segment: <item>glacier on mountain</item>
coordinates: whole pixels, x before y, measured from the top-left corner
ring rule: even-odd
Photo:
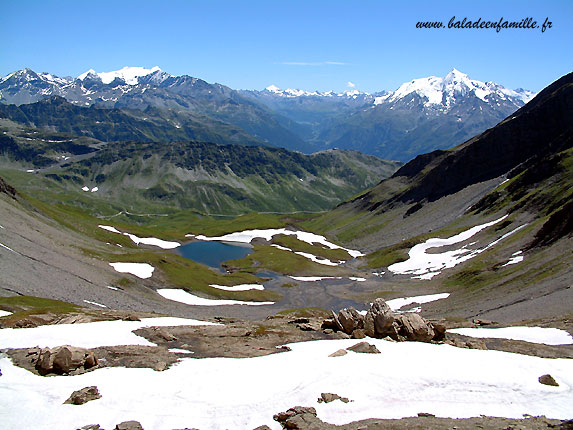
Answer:
[[[496,97],[502,100],[515,99],[525,103],[535,96],[535,93],[521,89],[517,91],[507,89],[502,86],[492,82],[485,83],[477,80],[473,80],[467,75],[454,68],[444,77],[440,77],[432,76],[424,78],[415,79],[404,83],[394,92],[382,97],[377,97],[374,102],[374,106],[386,102],[391,103],[402,99],[414,93],[426,100],[424,104],[427,107],[436,106],[448,109],[452,107],[456,102],[457,96],[465,97],[472,94],[483,101],[488,102],[488,97]]]
[[[130,85],[138,85],[138,78],[149,75],[156,72],[163,72],[160,68],[156,66],[150,69],[147,69],[143,67],[132,67],[126,66],[119,70],[108,72],[97,73],[95,70],[91,69],[78,76],[77,78],[83,81],[87,77],[98,78],[105,84],[109,84],[117,78],[121,79]]]

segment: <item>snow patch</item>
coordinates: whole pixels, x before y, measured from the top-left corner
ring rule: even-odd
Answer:
[[[137,236],[129,233],[123,233],[117,230],[115,227],[103,225],[98,225],[98,227],[111,232],[121,234],[127,236],[135,243],[139,245],[140,243],[159,247],[163,249],[173,249],[179,247],[181,243],[171,241],[167,241],[151,237],[143,238]]]
[[[388,267],[388,270],[396,274],[412,274],[414,279],[429,279],[441,273],[442,270],[449,268],[468,260],[483,252],[524,227],[525,225],[520,226],[513,230],[505,234],[485,247],[480,249],[472,250],[463,247],[459,249],[440,253],[425,253],[428,249],[451,245],[465,241],[482,230],[496,224],[505,219],[507,214],[499,219],[480,225],[471,228],[463,232],[446,239],[436,238],[432,238],[423,243],[416,245],[409,250],[409,259],[403,262],[395,263]]]
[[[97,306],[102,308],[106,308],[108,307],[102,304],[100,304],[96,302],[86,300],[82,300],[86,303]]]
[[[149,264],[145,263],[133,263],[118,262],[114,263],[109,263],[115,270],[121,273],[129,273],[134,275],[142,279],[146,279],[151,277],[154,270],[154,267]]]
[[[6,357],[0,358],[0,396],[3,400],[2,424],[5,429],[35,428],[42,429],[78,428],[87,423],[96,422],[104,428],[113,428],[119,422],[135,416],[145,429],[171,429],[189,426],[205,429],[252,429],[264,423],[278,430],[280,425],[272,420],[273,414],[299,404],[314,405],[321,420],[337,425],[369,418],[387,419],[414,416],[423,411],[442,417],[464,418],[482,415],[519,418],[526,414],[569,420],[573,401],[573,360],[547,359],[497,351],[484,351],[415,342],[392,343],[379,339],[367,339],[383,353],[379,354],[352,353],[336,358],[327,357],[334,351],[347,348],[357,343],[355,339],[304,341],[288,345],[291,351],[254,358],[182,358],[178,364],[160,372],[145,368],[105,368],[75,376],[46,378],[17,367]],[[73,390],[96,384],[103,397],[81,407],[61,404]],[[337,392],[354,400],[349,403],[316,404],[316,399],[319,392]],[[541,385],[536,378],[549,372],[559,383],[559,388]],[[22,347],[33,347],[46,338],[38,335]],[[65,335],[57,344],[74,343]],[[82,339],[91,339],[90,335],[77,330]],[[352,369],[352,374],[341,372],[341,368]],[[419,365],[421,356],[425,365]]]
[[[424,295],[409,297],[392,299],[387,301],[386,302],[392,311],[396,311],[407,305],[415,303],[422,304],[444,299],[450,296],[450,293],[437,293],[439,294]]]
[[[208,286],[222,290],[229,291],[239,291],[260,290],[264,290],[264,286],[259,284],[243,284],[232,286],[224,286],[213,284],[211,284]]]
[[[323,277],[303,276],[290,276],[292,279],[303,282],[313,282],[330,279],[342,279],[342,277]]]
[[[161,317],[159,318],[143,318],[139,321],[126,321],[120,320],[70,324],[47,325],[31,328],[20,328],[16,329],[8,328],[0,329],[0,345],[5,348],[53,347],[63,345],[70,345],[85,348],[94,348],[104,346],[135,345],[150,346],[157,346],[144,338],[134,334],[133,331],[146,327],[183,326],[210,325],[220,325],[214,323],[182,318],[170,317]],[[3,372],[5,367],[0,367]],[[62,428],[58,426],[54,428]]]
[[[1,310],[0,311],[0,317],[4,317],[7,316],[12,315],[12,312]]]
[[[160,289],[156,292],[168,300],[175,301],[194,306],[212,306],[235,305],[273,305],[275,302],[252,302],[232,300],[215,299],[211,299],[199,297],[181,289]]]

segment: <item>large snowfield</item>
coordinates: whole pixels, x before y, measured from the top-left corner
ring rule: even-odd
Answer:
[[[399,418],[425,412],[444,417],[499,416],[519,418],[527,414],[563,419],[573,418],[573,361],[565,359],[546,359],[503,352],[465,349],[450,346],[411,342],[395,343],[377,339],[366,339],[380,350],[382,354],[363,354],[351,352],[341,357],[328,357],[332,353],[360,341],[350,339],[314,341],[290,344],[291,351],[261,357],[237,359],[225,358],[185,359],[163,372],[147,369],[103,368],[82,375],[42,377],[15,366],[4,356],[0,356],[0,420],[3,429],[75,429],[84,425],[97,423],[108,429],[125,420],[139,420],[146,430],[194,427],[204,429],[252,429],[265,423],[277,430],[279,426],[272,418],[273,414],[297,405],[314,406],[320,418],[330,423],[339,424],[366,418]],[[114,322],[112,331],[101,329],[105,336],[95,336],[104,323],[59,325],[17,330],[18,336],[8,329],[0,330],[0,344],[4,347],[31,347],[44,344],[82,343],[77,333],[84,331],[84,338],[94,337],[89,344],[139,343],[133,333],[128,340],[124,334],[140,322]],[[103,398],[79,406],[62,404],[73,391],[92,385],[97,386]],[[348,404],[337,401],[327,404],[318,404],[317,399],[325,391],[351,398]],[[540,384],[537,377],[550,373],[560,385],[555,387]],[[108,337],[113,332],[124,333],[116,339]],[[176,319],[173,324],[183,324],[186,320]],[[162,326],[169,320],[156,320]],[[201,324],[190,319],[189,324]]]

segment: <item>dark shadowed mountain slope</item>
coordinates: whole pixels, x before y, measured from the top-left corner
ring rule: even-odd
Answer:
[[[419,156],[399,169],[393,176],[356,198],[339,206],[332,214],[326,216],[324,226],[343,238],[360,237],[373,248],[399,241],[403,238],[428,232],[444,226],[463,214],[502,182],[504,178],[513,178],[527,170],[534,171],[549,158],[572,147],[573,119],[573,74],[568,74],[549,86],[525,106],[493,128],[448,151],[437,151]],[[556,174],[555,167],[546,172],[546,176]],[[375,237],[381,241],[375,244]]]
[[[135,140],[146,141],[163,141],[187,139],[195,139],[209,141],[216,143],[232,143],[246,145],[263,145],[263,142],[254,138],[238,127],[207,117],[187,112],[178,113],[149,107],[144,111],[130,111],[102,108],[95,105],[88,107],[81,107],[70,103],[58,95],[34,103],[17,106],[0,104],[0,118],[6,118],[16,122],[37,128],[67,133],[77,136],[87,136],[103,141]]]

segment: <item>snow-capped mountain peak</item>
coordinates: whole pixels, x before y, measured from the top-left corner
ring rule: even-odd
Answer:
[[[414,93],[425,99],[424,106],[445,109],[449,109],[457,102],[460,97],[464,97],[472,95],[480,99],[485,102],[488,102],[488,97],[493,96],[503,100],[516,99],[524,103],[528,102],[535,94],[531,92],[522,90],[519,92],[507,89],[500,85],[490,82],[485,83],[477,80],[473,80],[466,74],[454,68],[446,76],[442,77],[431,76],[424,78],[415,79],[411,81],[403,83],[396,91],[387,96],[381,97],[377,97],[374,102],[375,105],[381,104],[385,102],[394,102],[402,99]]]
[[[83,80],[87,77],[99,77],[104,84],[108,84],[112,82],[117,78],[123,80],[126,84],[133,85],[138,85],[138,78],[149,75],[156,72],[163,72],[160,68],[156,66],[150,69],[147,69],[143,67],[130,67],[126,66],[119,70],[108,72],[104,72],[98,73],[91,69],[84,73],[78,76],[78,79]]]
[[[280,93],[281,92],[280,88],[274,85],[271,85],[267,87],[264,89],[270,92],[276,93]]]
[[[266,87],[264,91],[271,93],[278,96],[290,98],[301,97],[342,97],[355,98],[361,95],[368,95],[368,93],[365,93],[358,90],[348,90],[341,93],[337,93],[331,90],[326,92],[312,91],[306,91],[306,90],[287,88],[289,89],[282,90],[275,85],[271,85]]]

